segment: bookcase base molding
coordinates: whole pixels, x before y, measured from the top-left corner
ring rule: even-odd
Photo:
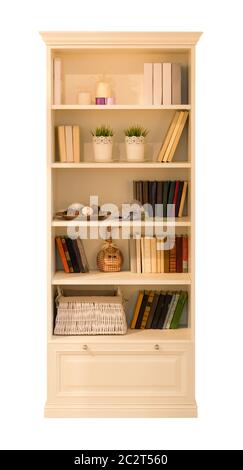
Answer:
[[[137,344],[117,342],[113,339],[101,343],[93,338],[92,342],[76,344],[49,345],[49,381],[48,400],[45,410],[45,416],[50,417],[170,417],[192,417],[197,415],[196,405],[194,400],[193,361],[193,342],[171,342],[166,343],[149,341]]]

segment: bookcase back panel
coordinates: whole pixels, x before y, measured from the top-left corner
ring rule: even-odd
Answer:
[[[143,104],[143,81],[144,63],[159,63],[167,62],[180,64],[182,68],[182,103],[186,104],[188,101],[187,79],[189,58],[189,53],[184,50],[178,51],[171,51],[158,49],[150,50],[115,49],[91,50],[70,50],[64,51],[59,50],[55,52],[55,56],[61,58],[62,68],[62,98],[63,104],[78,104],[78,91],[86,91],[91,92],[93,104],[94,103],[96,86],[98,81],[105,80],[111,84],[112,96],[115,96],[117,104]]]
[[[114,132],[113,156],[114,160],[126,161],[125,137],[124,130],[131,125],[138,124],[149,130],[146,140],[145,151],[145,160],[150,161],[156,161],[163,141],[175,113],[173,110],[138,110],[106,110],[89,110],[55,111],[53,119],[55,126],[66,125],[79,125],[80,129],[80,161],[89,162],[94,161],[91,131],[102,124],[110,125]],[[173,162],[185,162],[189,160],[188,142],[188,124],[187,122],[180,139],[173,158]],[[58,154],[58,146],[56,145],[53,157],[53,161],[59,161]]]
[[[156,169],[137,169],[132,171],[129,169],[115,170],[117,169],[99,169],[95,172],[90,169],[56,169],[53,175],[54,183],[54,211],[65,209],[72,203],[80,203],[86,205],[90,205],[90,195],[98,195],[98,205],[113,203],[117,205],[133,201],[133,181],[162,181],[177,180],[188,181],[190,186],[190,172],[186,169],[171,169],[162,169],[159,171]],[[190,203],[185,207],[184,214],[190,216]],[[190,188],[188,194],[190,197]]]

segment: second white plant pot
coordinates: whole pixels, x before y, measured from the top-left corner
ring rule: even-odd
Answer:
[[[126,136],[125,139],[126,147],[126,151],[127,161],[134,162],[139,162],[144,161],[144,149],[145,145],[144,140],[145,140],[143,136],[137,137],[134,136],[130,137]]]
[[[112,137],[103,137],[105,136],[98,137],[94,136],[93,139],[94,159],[97,162],[111,162],[112,160],[112,153],[113,141]]]

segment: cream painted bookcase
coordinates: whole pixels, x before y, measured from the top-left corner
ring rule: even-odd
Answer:
[[[48,139],[47,148],[48,202],[48,387],[45,417],[193,417],[197,415],[194,388],[194,325],[195,321],[194,300],[194,245],[195,241],[194,224],[194,196],[195,76],[195,47],[201,33],[189,32],[117,33],[61,32],[42,32],[42,37],[47,47],[47,117]],[[88,203],[90,194],[98,194],[100,204],[111,202],[118,204],[129,201],[133,195],[133,180],[167,180],[180,179],[189,181],[188,204],[188,216],[176,220],[176,233],[187,233],[189,237],[189,273],[177,274],[133,274],[129,267],[128,240],[116,241],[124,253],[124,264],[121,273],[98,273],[96,266],[96,254],[103,240],[83,240],[91,270],[88,274],[67,274],[56,268],[55,236],[66,233],[69,222],[54,219],[54,213],[74,202]],[[188,290],[188,327],[175,330],[128,330],[128,334],[121,336],[54,336],[54,297],[58,285],[64,288],[94,289],[111,286],[119,286],[128,302],[128,316],[131,320],[134,298],[139,289]],[[188,74],[188,99],[184,105],[143,105],[143,66],[144,62],[176,62],[181,64]],[[57,159],[55,140],[55,127],[62,124],[67,125],[79,124],[81,136],[81,163],[60,163]],[[180,141],[172,162],[161,164],[156,161],[160,146],[176,109],[189,110],[189,121]],[[93,162],[92,143],[90,130],[103,123],[109,123],[114,129],[116,143],[113,156],[119,155],[119,160],[111,163],[97,163]],[[126,163],[123,128],[138,122],[150,129],[147,139],[147,161],[143,163]],[[94,87],[103,74],[107,74],[115,90],[116,105],[78,105],[77,95],[80,90]],[[53,60],[56,56],[62,59],[62,105],[53,105]]]

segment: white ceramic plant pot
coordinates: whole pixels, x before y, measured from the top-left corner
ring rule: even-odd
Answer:
[[[105,137],[103,136],[99,137],[93,136],[94,161],[99,162],[108,162],[112,161],[112,155],[113,139],[111,136]]]
[[[134,136],[130,137],[126,136],[125,138],[126,148],[127,161],[135,162],[139,162],[144,160],[144,146],[145,148],[144,140],[145,140],[143,136],[137,137]]]

